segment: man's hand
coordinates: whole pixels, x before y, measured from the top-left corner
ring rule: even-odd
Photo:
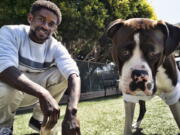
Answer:
[[[75,74],[71,74],[68,79],[68,85],[67,92],[69,96],[68,100],[67,109],[66,107],[66,112],[62,125],[62,135],[81,135],[80,130],[80,124],[79,119],[78,121],[76,117],[77,109],[77,105],[79,101],[80,95],[80,82],[81,84],[80,78],[79,76]]]
[[[75,109],[71,110],[66,110],[65,118],[64,119],[62,123],[62,135],[81,135],[80,128],[80,123],[78,119],[76,118],[76,114],[77,110]]]
[[[51,96],[49,92],[47,92],[49,91],[45,92],[41,98],[39,98],[40,106],[43,113],[44,117],[42,125],[43,128],[45,126],[46,129],[49,130],[53,128],[57,122],[59,118],[60,113],[60,109],[58,104],[55,99]]]
[[[58,104],[48,91],[44,88],[38,84],[32,81],[28,78],[15,67],[10,67],[1,72],[0,75],[0,80],[6,83],[20,91],[21,91],[39,98],[40,106],[44,115],[43,126],[46,125],[47,129],[49,129],[53,128],[55,124],[56,124],[59,117],[60,110]]]

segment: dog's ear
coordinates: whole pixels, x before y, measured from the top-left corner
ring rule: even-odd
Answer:
[[[122,25],[124,21],[125,20],[119,19],[116,20],[111,22],[107,27],[104,36],[105,34],[105,37],[109,39],[109,38],[112,39],[112,38],[117,31],[119,30]],[[112,57],[114,62],[115,62],[118,67],[119,67],[119,62],[118,58],[117,51],[114,47],[113,45],[111,52]]]
[[[165,50],[164,52],[166,56],[167,56],[173,52],[178,46],[180,41],[180,27],[170,24],[166,22],[159,21],[158,20],[157,25],[156,27],[162,31],[164,33],[165,37]]]
[[[178,26],[167,23],[166,22],[166,27],[167,25],[169,33],[168,37],[166,41],[165,50],[165,54],[168,55],[172,53],[178,46],[179,44],[180,46],[180,27],[178,27]]]
[[[119,19],[116,20],[111,22],[107,27],[104,33],[100,38],[99,40],[100,46],[106,47],[110,45],[109,44],[113,43],[112,42],[111,40],[115,33],[119,30],[122,25],[124,21],[125,20]],[[114,51],[114,47],[113,46],[111,52],[113,60],[116,64],[117,65],[119,65],[118,58],[117,59],[118,55],[117,56],[116,51]]]
[[[106,45],[110,43],[110,38],[111,40],[113,36],[118,30],[121,26],[124,20],[120,19],[118,19],[116,20],[111,22],[107,27],[103,35],[100,37],[99,42],[101,46],[104,46],[105,43]]]
[[[107,37],[112,38],[117,31],[119,30],[122,25],[124,21],[125,20],[119,19],[118,19],[114,21],[109,24],[106,30],[106,33]]]

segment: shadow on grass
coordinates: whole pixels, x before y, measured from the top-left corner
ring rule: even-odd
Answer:
[[[133,132],[133,135],[147,135],[142,132],[143,129],[141,128],[137,128],[135,132]]]
[[[137,128],[135,132],[133,132],[133,135],[148,135],[146,134],[145,134],[141,131],[144,129],[140,128]],[[153,135],[159,135],[157,134],[150,134]]]
[[[30,134],[24,134],[27,135],[39,135],[39,133],[32,133]]]
[[[82,100],[79,102],[95,102],[102,101],[116,99],[118,99],[123,96],[120,94],[116,95],[114,95],[102,97],[92,98],[94,99],[88,99]]]

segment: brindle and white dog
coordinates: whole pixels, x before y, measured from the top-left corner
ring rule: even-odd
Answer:
[[[106,32],[107,36],[111,38],[113,46],[112,47],[112,55],[114,61],[118,67],[120,79],[120,89],[122,89],[125,106],[125,122],[124,135],[132,135],[132,124],[134,112],[135,104],[136,102],[149,100],[156,94],[160,96],[168,105],[170,109],[179,128],[180,128],[180,74],[176,65],[173,55],[171,54],[177,47],[180,41],[180,28],[178,27],[162,21],[156,21],[148,19],[142,18],[132,18],[134,19],[124,20],[118,19],[109,24]],[[137,127],[140,125],[136,125]]]

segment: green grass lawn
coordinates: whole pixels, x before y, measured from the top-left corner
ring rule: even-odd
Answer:
[[[122,97],[111,97],[107,98],[102,98],[94,100],[81,102],[80,103],[79,105],[78,116],[80,118],[82,135],[122,135],[123,133],[125,115],[124,114],[124,106],[123,102]],[[141,126],[143,128],[142,133],[138,133],[137,135],[176,135],[179,131],[174,120],[172,115],[168,107],[160,98],[156,97],[149,102],[147,102],[147,112]],[[31,116],[31,113],[28,114],[20,115],[15,116],[14,131],[14,135],[26,135],[36,133],[35,131],[31,130],[28,126],[28,122]],[[62,118],[64,115],[65,107],[66,106],[62,105],[61,110],[61,114]],[[135,117],[136,120],[138,113],[139,107],[137,104],[136,108],[136,112]]]

